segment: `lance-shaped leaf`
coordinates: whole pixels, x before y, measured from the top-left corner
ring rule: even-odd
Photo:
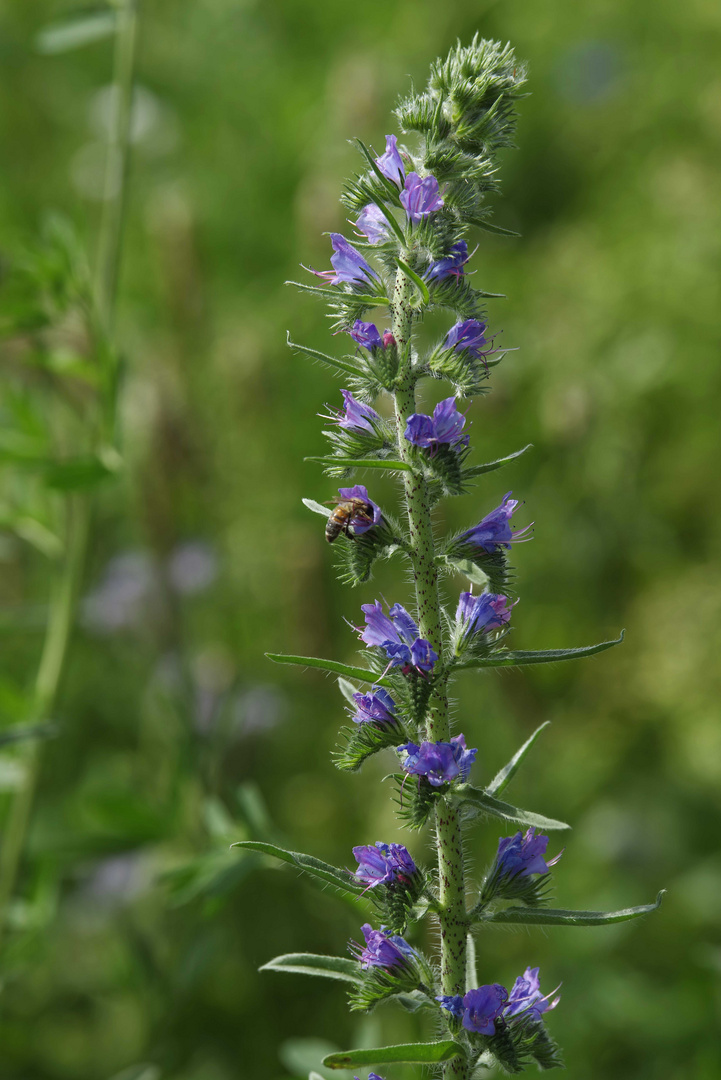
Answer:
[[[367,669],[320,658],[307,657],[283,654],[265,653],[266,657],[274,662],[281,664],[288,664],[320,669],[353,679],[388,687],[392,685],[387,679],[378,676],[373,672]]]
[[[610,640],[589,646],[572,649],[518,651],[502,650],[484,657],[474,658],[456,663],[455,668],[487,668],[508,667],[550,663],[587,657],[604,651],[620,643],[624,640],[625,631],[622,631],[618,639]]]
[[[652,913],[660,907],[665,891],[661,889],[654,903],[611,912],[591,911],[578,911],[562,909],[538,909],[523,907],[513,907],[482,915],[477,922],[483,923],[543,925],[600,926],[631,920]]]
[[[315,462],[338,468],[366,468],[396,471],[413,472],[411,464],[398,460],[367,458],[355,459],[336,457],[311,456],[304,458],[304,461]]]
[[[528,444],[522,449],[511,454],[488,463],[472,466],[464,470],[464,478],[469,479],[498,469],[509,462],[519,457],[532,448],[532,444]]]
[[[302,498],[302,501],[306,508],[322,516],[327,519],[330,515],[331,512],[329,508],[311,499]]]
[[[524,810],[497,799],[483,790],[476,788],[469,784],[460,784],[455,786],[452,795],[454,800],[464,806],[481,813],[497,817],[501,819],[544,830],[562,830],[571,828],[568,824],[545,816]]]
[[[422,1043],[404,1044],[373,1049],[361,1049],[332,1054],[323,1059],[323,1065],[332,1069],[340,1069],[370,1065],[381,1065],[397,1063],[436,1064],[464,1055],[463,1047],[449,1039],[431,1043]]]
[[[47,55],[57,55],[87,45],[111,36],[116,32],[117,16],[114,11],[101,10],[52,24],[42,29],[35,39],[35,45],[38,52]]]
[[[333,357],[313,348],[301,345],[292,341],[288,332],[287,335],[287,345],[296,352],[318,361],[330,367],[335,369],[339,372],[353,376],[357,375],[357,369],[352,365]]]
[[[351,959],[340,957],[300,953],[292,953],[279,956],[261,966],[259,971],[277,971],[286,973],[312,975],[341,981],[355,985],[362,981],[362,974],[358,962]]]
[[[546,721],[539,726],[508,762],[497,774],[485,790],[488,795],[494,796],[500,794],[510,782],[539,735],[546,727],[550,725],[550,721]]]
[[[355,880],[354,876],[348,871],[326,863],[312,856],[283,849],[273,844],[262,841],[243,841],[230,845],[234,848],[257,852],[268,855],[295,866],[296,868],[322,880],[343,892],[359,895],[363,890],[363,885]]]
[[[286,281],[285,285],[292,285],[304,291],[338,302],[352,302],[374,307],[387,304],[388,300],[385,295],[377,294],[369,294],[357,292],[349,292],[338,289],[309,285],[292,281]]]

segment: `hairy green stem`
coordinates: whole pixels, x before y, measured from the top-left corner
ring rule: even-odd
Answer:
[[[438,916],[440,925],[442,990],[445,995],[463,994],[465,990],[467,916],[465,902],[464,863],[460,822],[457,813],[442,798],[437,805],[436,822],[440,902]],[[439,668],[444,658],[440,604],[430,501],[425,479],[418,471],[403,474],[420,635],[429,641],[439,658]],[[413,285],[400,268],[397,273],[392,303],[392,330],[402,361],[395,401],[399,451],[402,460],[412,464],[409,444],[404,437],[407,420],[416,410],[414,381],[411,371],[411,337],[413,313],[410,301]],[[427,736],[428,740],[443,741],[450,737],[447,696],[444,683],[435,687],[430,702]],[[465,1059],[457,1058],[444,1065],[444,1076],[465,1080],[470,1072]]]

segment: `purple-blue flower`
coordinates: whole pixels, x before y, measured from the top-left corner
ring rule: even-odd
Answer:
[[[452,276],[458,279],[464,274],[464,267],[470,257],[466,241],[462,240],[452,246],[448,255],[431,264],[425,276],[427,281],[441,281]]]
[[[527,968],[523,975],[517,978],[504,1011],[504,1017],[508,1019],[522,1015],[528,1014],[535,1020],[540,1020],[543,1013],[555,1008],[560,1003],[560,997],[549,1000],[556,991],[544,996],[540,991],[539,968]]]
[[[317,276],[321,277],[333,284],[347,283],[358,285],[366,285],[378,279],[378,275],[354,247],[341,234],[331,233],[331,240],[334,252],[331,261],[334,271],[311,271]]]
[[[456,408],[455,397],[450,397],[436,404],[432,417],[425,414],[413,414],[408,419],[405,434],[405,439],[416,446],[434,449],[442,443],[453,447],[468,444],[469,435],[464,435],[462,430],[466,421],[465,416]]]
[[[362,606],[366,625],[363,630],[359,630],[361,638],[367,646],[383,648],[391,662],[391,666],[401,666],[405,675],[412,668],[422,672],[430,672],[438,657],[427,641],[420,638],[417,625],[401,604],[393,604],[386,616],[379,601]]]
[[[464,1013],[462,1021],[463,1025],[467,1030],[490,1036],[495,1035],[495,1020],[500,1017],[509,998],[508,991],[501,984],[490,984],[468,991],[463,998]]]
[[[448,333],[444,342],[444,348],[458,351],[465,350],[478,359],[484,357],[484,349],[489,343],[485,336],[487,324],[478,320],[471,319],[455,324]]]
[[[362,431],[375,434],[375,423],[380,422],[380,417],[373,408],[360,402],[347,390],[340,390],[344,400],[344,408],[328,418],[337,422],[340,427],[350,431]]]
[[[458,1019],[462,1018],[464,1008],[462,995],[442,995],[435,998],[440,1002],[441,1008],[445,1009]]]
[[[384,1080],[379,1075],[372,1072],[368,1074],[368,1080]],[[354,1076],[354,1080],[359,1080],[359,1078]]]
[[[383,348],[384,344],[383,339],[374,323],[369,323],[356,320],[352,327],[348,332],[352,339],[359,345],[367,349],[378,348]]]
[[[468,543],[484,550],[491,555],[500,547],[510,548],[512,542],[517,540],[532,527],[528,526],[520,530],[512,531],[509,524],[510,519],[519,505],[519,501],[510,498],[511,494],[510,490],[504,497],[502,503],[482,519],[478,524],[461,535],[458,541]]]
[[[362,968],[379,967],[389,969],[400,966],[407,966],[408,961],[413,959],[416,955],[411,946],[401,937],[397,935],[388,935],[382,930],[374,930],[370,924],[365,924],[361,927],[366,944],[359,954],[359,960]]]
[[[501,628],[510,621],[512,612],[506,596],[489,593],[483,593],[476,595],[470,592],[461,592],[456,612],[456,622],[462,627],[464,637]]]
[[[457,780],[466,781],[468,777],[477,753],[477,749],[467,749],[464,737],[461,733],[447,742],[423,742],[419,744],[410,743],[399,746],[397,750],[406,752],[407,756],[401,765],[402,769],[410,775],[424,776],[432,786],[437,787]]]
[[[382,174],[400,187],[402,187],[405,176],[405,169],[399,152],[397,149],[397,139],[395,135],[386,135],[386,151],[381,157],[377,158],[375,163]]]
[[[386,240],[390,234],[388,221],[383,213],[375,203],[370,203],[364,207],[355,223],[358,230],[363,233],[371,244],[377,244]]]
[[[356,704],[356,712],[351,719],[358,724],[370,723],[380,727],[389,727],[396,724],[396,704],[391,696],[385,689],[374,689],[367,694],[353,693],[353,699]]]
[[[416,223],[429,214],[439,210],[445,205],[440,195],[438,181],[431,175],[421,178],[416,172],[410,172],[405,179],[405,188],[400,195],[400,200],[410,221]]]
[[[350,523],[354,530],[355,535],[361,535],[382,521],[382,513],[380,507],[371,500],[364,485],[355,485],[351,487],[338,489],[339,496],[345,500],[359,500],[372,508],[372,520],[359,516],[352,517]]]
[[[549,841],[548,835],[535,835],[535,829],[531,827],[524,834],[520,831],[511,837],[500,838],[496,861],[498,872],[505,875],[526,877],[532,874],[545,874],[549,872],[549,868],[558,862],[563,852],[549,860],[544,857]]]
[[[374,846],[359,846],[352,849],[358,865],[355,875],[358,880],[373,888],[379,885],[408,884],[418,872],[417,868],[410,854],[404,845],[377,842]]]

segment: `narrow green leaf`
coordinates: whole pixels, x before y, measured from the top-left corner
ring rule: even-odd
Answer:
[[[48,721],[35,724],[20,724],[0,731],[0,746],[3,746],[23,741],[38,739],[46,739],[51,738],[58,734],[58,727]]]
[[[333,1069],[340,1069],[361,1066],[400,1063],[434,1064],[450,1060],[463,1055],[463,1050],[460,1045],[450,1040],[446,1040],[430,1043],[419,1043],[405,1044],[373,1049],[359,1049],[330,1055],[323,1060],[323,1065]]]
[[[340,676],[337,681],[341,692],[350,705],[354,708],[356,708],[356,704],[353,695],[357,692],[357,688],[351,683]]]
[[[367,458],[361,459],[352,459],[340,457],[331,457],[312,456],[304,458],[304,461],[315,462],[330,466],[342,468],[364,468],[411,472],[414,470],[409,463],[396,460]]]
[[[350,678],[373,684],[390,687],[390,682],[386,679],[378,676],[373,672],[367,669],[319,658],[306,657],[283,654],[265,653],[266,657],[276,663],[297,665],[306,667],[317,668]]]
[[[116,474],[116,470],[112,468],[95,456],[82,457],[65,461],[49,463],[43,467],[44,480],[48,487],[59,490],[67,491],[87,488],[95,486]]]
[[[309,499],[303,498],[302,503],[310,510],[326,518],[327,519],[330,515],[331,512],[329,508],[313,500]]]
[[[349,958],[300,953],[293,953],[279,956],[261,966],[259,971],[275,971],[316,976],[338,980],[356,985],[362,982],[362,973],[357,962]]]
[[[505,464],[519,457],[531,448],[533,444],[528,444],[522,449],[504,457],[495,460],[489,463],[473,466],[463,470],[463,477],[469,479],[499,469]]]
[[[411,279],[418,289],[421,295],[422,302],[427,306],[430,302],[430,297],[427,285],[420,276],[407,265],[403,260],[396,256],[396,260],[397,264],[404,274]]]
[[[497,799],[488,793],[469,784],[456,785],[453,794],[454,798],[461,804],[475,808],[478,812],[491,815],[506,820],[545,830],[564,830],[570,828],[569,824],[521,809]]]
[[[517,771],[528,752],[542,731],[551,724],[549,720],[539,726],[514,755],[510,760],[497,774],[485,790],[487,794],[493,796],[500,794],[509,783]]]
[[[88,14],[82,17],[51,24],[40,31],[35,40],[35,45],[38,52],[47,55],[59,54],[112,36],[116,28],[116,14],[112,11],[104,10]]]
[[[342,373],[353,376],[357,375],[357,370],[352,365],[328,355],[316,349],[298,344],[291,340],[289,332],[287,332],[287,344],[291,349],[312,359],[320,362]]]
[[[341,303],[355,302],[370,306],[388,305],[388,298],[382,294],[370,294],[350,292],[300,283],[293,281],[286,281],[285,285],[292,285],[304,291]]]
[[[326,863],[312,856],[283,849],[271,843],[263,841],[241,841],[231,845],[232,848],[237,848],[247,851],[257,852],[268,855],[290,864],[303,871],[332,885],[343,892],[359,895],[363,890],[362,883],[357,882],[350,872]]]
[[[483,923],[523,924],[530,925],[554,925],[599,926],[628,921],[656,911],[660,906],[666,890],[661,890],[654,903],[611,912],[589,911],[577,911],[561,909],[538,909],[522,907],[513,907],[482,916],[479,921]]]
[[[522,235],[512,230],[503,228],[488,221],[482,218],[472,217],[465,219],[471,224],[487,232],[503,236],[512,237],[519,237]]]
[[[487,668],[508,667],[549,663],[587,657],[604,651],[620,643],[624,640],[625,631],[622,631],[618,639],[610,640],[590,646],[571,649],[519,651],[500,651],[485,657],[459,662],[455,666],[459,668],[473,668],[478,667]]]
[[[472,582],[484,588],[488,583],[488,575],[470,560],[443,555],[436,557],[436,563],[446,565],[453,570],[464,575]]]
[[[389,195],[400,205],[399,190],[393,182],[382,173],[376,164],[375,160],[366,146],[359,138],[354,140],[365,157],[370,167],[384,187],[387,189]],[[401,241],[405,244],[405,238],[401,235]]]

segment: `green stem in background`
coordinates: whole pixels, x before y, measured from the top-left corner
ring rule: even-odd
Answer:
[[[107,151],[104,206],[100,226],[95,281],[95,295],[101,334],[96,336],[96,346],[100,352],[109,337],[113,321],[122,240],[129,147],[137,25],[137,0],[122,0],[119,4],[114,54],[113,113]],[[64,556],[52,593],[44,641],[29,712],[31,723],[50,719],[54,709],[66,659],[83,572],[90,514],[90,502],[87,496],[70,496],[66,502]],[[0,949],[7,929],[8,915],[28,831],[41,763],[42,742],[32,743],[27,759],[25,775],[11,805],[0,851]]]
[[[460,823],[457,812],[439,799],[436,817],[440,904],[438,913],[441,943],[441,977],[443,994],[463,994],[465,989],[467,917],[465,903],[464,862]],[[443,660],[441,614],[430,503],[426,481],[419,472],[404,473],[403,480],[408,514],[412,562],[415,585],[420,635],[428,640],[438,655],[439,667]],[[410,346],[413,312],[409,301],[414,285],[400,268],[397,272],[392,304],[392,332],[403,360],[395,400],[399,450],[402,460],[411,463],[410,447],[404,436],[407,420],[416,410],[414,382],[410,371],[411,355]],[[447,696],[444,685],[435,688],[430,704],[427,734],[428,740],[445,741],[450,737]],[[443,1065],[445,1076],[465,1080],[469,1075],[469,1067],[464,1058],[456,1058]]]

